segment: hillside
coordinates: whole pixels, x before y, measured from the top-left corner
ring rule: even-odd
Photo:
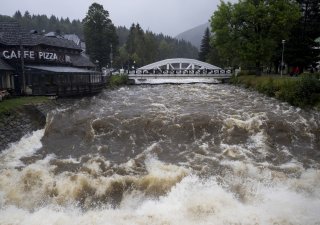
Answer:
[[[189,42],[193,45],[199,49],[200,49],[201,41],[204,34],[206,28],[210,26],[210,23],[208,22],[204,24],[203,24],[188,30],[179,34],[174,38],[178,39],[182,39]]]

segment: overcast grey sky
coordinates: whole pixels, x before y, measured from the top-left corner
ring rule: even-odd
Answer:
[[[133,23],[139,23],[144,30],[148,29],[154,32],[174,36],[186,30],[207,22],[221,0],[95,0],[97,1],[89,0],[0,0],[0,14],[12,16],[15,11],[19,10],[23,13],[27,10],[32,14],[45,14],[48,16],[54,15],[60,17],[82,20],[85,16],[89,6],[94,2],[96,2],[103,5],[105,9],[109,11],[110,17],[114,24],[117,26],[123,25],[128,27]]]

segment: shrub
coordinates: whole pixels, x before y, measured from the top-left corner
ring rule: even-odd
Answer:
[[[320,79],[320,72],[316,72],[318,73],[304,73],[300,76],[303,77],[310,77],[314,78],[318,80]]]
[[[258,78],[256,86],[256,89],[260,92],[272,97],[275,96],[275,92],[276,92],[274,84],[274,79],[271,77],[260,77],[262,78]]]
[[[126,75],[112,75],[109,80],[109,86],[113,87],[118,86],[124,85],[127,84],[128,80],[128,76]]]
[[[318,100],[318,99],[320,92],[320,81],[313,76],[302,76],[298,81],[296,85],[295,94],[295,100],[294,105],[303,106],[301,107],[308,105],[315,105],[315,104]]]
[[[278,89],[275,93],[275,97],[280,100],[285,101],[293,105],[297,105],[293,103],[297,102],[295,100],[296,91],[295,93],[296,87],[296,80],[292,79],[285,79],[277,83],[278,87]]]
[[[315,106],[319,106],[320,102],[320,85],[319,74],[315,73],[316,74],[305,74],[298,78],[279,77],[261,76],[262,77],[248,76],[236,77],[231,80],[232,83],[238,85],[242,85],[246,88],[251,88],[272,97],[275,97],[280,100],[288,102],[295,106],[304,107]]]
[[[246,69],[248,70],[244,69],[240,71],[237,75],[238,76],[255,76],[256,71],[254,70]]]

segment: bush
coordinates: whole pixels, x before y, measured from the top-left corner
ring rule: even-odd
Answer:
[[[319,74],[305,74],[299,78],[277,77],[273,77],[263,76],[259,77],[249,76],[236,77],[231,80],[232,83],[236,85],[242,85],[246,88],[251,88],[272,97],[275,97],[280,100],[286,101],[295,106],[304,107],[302,108],[316,106],[320,104],[320,81],[318,78]]]
[[[310,77],[314,78],[318,80],[320,79],[320,72],[316,72],[318,73],[304,73],[300,76],[305,77]]]
[[[266,78],[263,77],[257,80],[261,82],[257,82],[256,85],[256,89],[260,92],[265,94],[271,97],[275,96],[275,92],[276,92],[274,83],[274,79],[272,77]]]
[[[123,85],[127,84],[128,80],[128,76],[126,75],[120,74],[122,75],[112,75],[110,78],[109,82],[109,86],[114,87]]]
[[[302,106],[313,105],[318,101],[318,99],[320,92],[320,81],[313,76],[302,76],[298,81],[295,88],[295,100],[294,105],[298,105]]]
[[[296,86],[297,82],[296,79],[285,79],[277,83],[277,90],[275,93],[275,97],[280,100],[285,101],[291,104],[292,105],[296,105],[296,106],[298,105],[294,103],[298,102],[294,99],[296,99],[295,94],[296,96]]]

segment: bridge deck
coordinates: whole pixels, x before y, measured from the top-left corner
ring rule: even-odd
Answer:
[[[168,83],[173,84],[178,84],[199,83],[213,83],[215,84],[223,82],[228,79],[230,79],[231,75],[223,74],[225,75],[217,74],[191,74],[193,75],[187,74],[129,74],[129,80],[134,84],[164,84]]]
[[[127,76],[129,76],[129,78],[141,78],[139,77],[148,78],[186,78],[199,78],[203,77],[210,78],[224,79],[231,78],[232,75],[230,74],[137,74],[131,73]]]

